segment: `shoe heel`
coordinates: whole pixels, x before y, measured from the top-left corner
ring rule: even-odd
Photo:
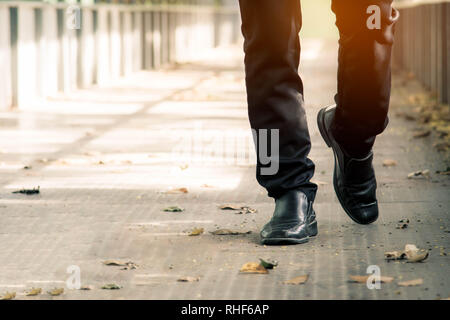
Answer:
[[[309,236],[316,236],[318,233],[318,228],[317,221],[312,222],[308,227],[309,231]]]
[[[319,130],[320,133],[326,144],[330,149],[331,147],[331,142],[326,132],[324,120],[325,108],[320,110],[317,116],[317,122]]]

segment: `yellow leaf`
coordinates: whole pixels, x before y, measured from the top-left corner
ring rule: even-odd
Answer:
[[[11,300],[15,298],[16,294],[15,292],[6,292],[5,295],[3,295],[0,299],[1,300]]]
[[[192,236],[196,236],[201,235],[204,231],[204,229],[202,228],[195,228],[191,231],[192,232],[187,235]]]
[[[41,294],[42,290],[41,288],[32,288],[31,290],[26,293],[26,296],[35,296]]]
[[[48,294],[52,295],[53,296],[57,296],[61,295],[64,291],[64,289],[62,288],[54,288],[53,290],[49,291],[48,290]]]
[[[241,273],[248,273],[263,274],[267,274],[268,272],[268,270],[263,267],[260,263],[254,262],[250,262],[243,265],[240,270]]]
[[[303,275],[294,278],[290,280],[285,281],[282,283],[286,284],[290,284],[295,285],[304,284],[308,279],[308,275]]]

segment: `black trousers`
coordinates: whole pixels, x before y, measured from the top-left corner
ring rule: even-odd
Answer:
[[[242,22],[242,32],[244,36],[245,68],[249,119],[252,129],[279,129],[279,169],[275,175],[261,175],[262,164],[258,152],[257,181],[268,190],[269,196],[277,198],[290,189],[302,189],[312,201],[316,192],[317,186],[309,181],[314,173],[314,164],[308,157],[311,145],[304,108],[302,81],[298,73],[300,54],[299,32],[302,24],[300,0],[239,0]],[[349,153],[355,156],[368,153],[374,144],[375,136],[384,130],[388,122],[387,114],[389,104],[391,83],[390,62],[394,30],[394,23],[398,17],[398,11],[392,8],[392,0],[332,0],[332,9],[336,16],[336,24],[340,32],[339,48],[338,89],[335,97],[337,108],[331,131],[339,143]],[[376,25],[377,20],[370,20],[371,14],[379,12],[380,24]],[[377,5],[378,12],[367,10],[371,5]]]

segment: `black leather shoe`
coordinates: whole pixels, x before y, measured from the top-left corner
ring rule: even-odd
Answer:
[[[352,158],[348,156],[335,140],[330,129],[331,123],[336,109],[335,105],[319,110],[317,119],[320,132],[327,145],[333,149],[335,162],[333,181],[336,194],[343,208],[352,220],[360,224],[368,224],[374,222],[378,217],[378,203],[376,197],[376,180],[374,170],[372,165],[373,155],[372,151],[365,157],[361,159]]]
[[[317,235],[318,231],[316,218],[312,205],[312,201],[308,200],[306,195],[302,191],[296,190],[290,190],[282,196],[275,200],[275,210],[272,218],[263,228],[261,232],[261,243],[270,245],[289,244],[297,244],[307,242],[310,237]]]

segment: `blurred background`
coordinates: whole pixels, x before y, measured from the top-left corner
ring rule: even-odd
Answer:
[[[0,85],[0,110],[7,110],[15,107],[26,108],[38,98],[46,98],[58,92],[64,92],[97,84],[140,70],[156,69],[162,65],[198,59],[204,49],[242,41],[237,0],[184,0],[106,1],[81,0],[75,1],[0,1],[0,71],[2,78]],[[396,4],[402,12],[402,18],[398,26],[394,60],[400,67],[413,73],[421,83],[435,95],[439,102],[448,103],[449,99],[449,20],[449,6],[447,1],[421,0],[396,0]],[[334,16],[330,9],[330,0],[302,1],[304,23],[301,33],[304,38],[338,39],[337,31],[334,25]]]
[[[338,36],[329,0],[303,0],[302,56],[299,70],[305,85],[306,110],[313,148],[310,155],[316,165],[315,181],[320,187],[314,204],[319,224],[319,237],[306,245],[285,247],[260,246],[258,232],[273,214],[273,202],[255,180],[254,148],[248,121],[239,10],[237,0],[95,1],[0,1],[0,294],[15,290],[18,299],[130,299],[438,299],[450,296],[449,253],[450,100],[450,1],[394,1],[400,12],[393,55],[393,83],[389,127],[377,140],[374,159],[381,215],[378,222],[364,227],[351,222],[340,207],[332,185],[333,156],[321,139],[315,120],[319,109],[332,103],[336,88]],[[94,285],[92,290],[66,290],[62,296],[25,296],[24,290],[34,287],[49,289],[64,285],[70,265],[80,266],[84,285]],[[423,264],[385,261],[383,252],[403,249],[407,243],[430,251],[430,256]],[[380,266],[382,274],[396,278],[380,290],[369,290],[365,285],[348,282],[349,275],[366,275],[368,265]],[[279,266],[266,275],[241,275],[238,270],[244,263],[266,257],[279,261]],[[101,263],[112,258],[133,262],[138,268],[122,270]],[[306,273],[310,278],[304,286],[283,285],[283,281]],[[209,233],[220,228],[239,231],[235,236],[220,236]],[[396,281],[419,279],[414,287],[401,287]],[[253,210],[220,210],[224,203]],[[121,290],[102,290],[103,284],[120,284]],[[176,281],[187,276],[201,279],[190,283]],[[199,236],[186,236],[201,227]]]

